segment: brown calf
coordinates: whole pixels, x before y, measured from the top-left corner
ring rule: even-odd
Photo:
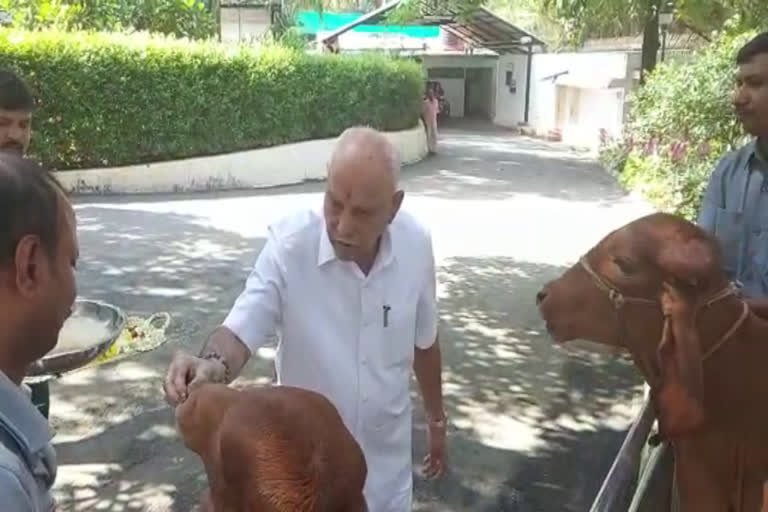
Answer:
[[[346,427],[334,406],[320,394],[293,387],[279,386],[239,391],[221,384],[204,384],[176,409],[177,424],[186,446],[201,457],[208,477],[210,492],[204,499],[203,509],[218,512],[366,512],[367,508],[363,494],[367,466],[361,449]]]
[[[763,504],[763,484],[768,478],[768,373],[764,372],[768,356],[768,322],[753,315],[723,273],[718,242],[692,223],[668,214],[654,214],[637,220],[609,234],[558,279],[546,284],[537,296],[540,312],[552,337],[561,344],[578,338],[626,348],[652,389],[652,398],[662,437],[670,440],[674,449],[682,512],[758,512]]]

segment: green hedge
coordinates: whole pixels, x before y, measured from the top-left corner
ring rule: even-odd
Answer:
[[[134,35],[39,32],[26,32],[0,29],[0,66],[16,69],[29,81],[41,103],[33,122],[32,154],[58,170],[119,165],[213,154],[335,136],[351,125],[364,124],[385,130],[402,130],[417,124],[424,79],[421,67],[414,62],[377,56],[308,55],[273,46],[257,52],[247,48]]]
[[[735,56],[741,47],[757,33],[751,32],[733,35],[726,32],[688,60],[660,66],[632,98],[632,108],[623,139],[620,143],[605,147],[601,154],[602,161],[619,172],[619,179],[627,188],[640,191],[659,209],[679,214],[689,219],[696,217],[704,190],[718,160],[744,142],[745,135],[729,101],[734,88]]]

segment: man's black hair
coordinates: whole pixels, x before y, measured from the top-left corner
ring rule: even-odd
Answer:
[[[13,72],[6,70],[0,70],[0,109],[12,111],[20,111],[31,112],[35,106],[34,96],[27,85],[22,78]]]
[[[736,59],[737,64],[741,65],[747,63],[757,56],[763,54],[768,54],[768,32],[763,32],[744,45],[738,53]]]
[[[60,198],[65,196],[64,190],[54,176],[45,168],[34,160],[21,157],[11,153],[0,152],[0,266],[13,262],[18,244],[23,237],[30,235],[38,236],[44,249],[52,256],[55,252],[59,237]]]

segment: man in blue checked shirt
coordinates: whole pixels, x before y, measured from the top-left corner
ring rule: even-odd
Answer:
[[[749,143],[723,157],[710,178],[698,217],[698,224],[716,236],[721,245],[725,269],[729,278],[740,283],[744,294],[753,311],[760,316],[768,319],[768,32],[756,36],[740,50],[736,58],[737,65],[736,86],[732,100],[736,113],[746,130],[753,138]],[[676,492],[673,482],[674,457],[668,443],[649,449],[647,467],[641,477],[629,512],[647,512],[671,509],[669,500],[676,501]]]
[[[720,242],[727,275],[742,284],[744,293],[753,309],[759,316],[768,316],[768,32],[759,35],[744,46],[737,55],[736,61],[739,67],[736,77],[736,87],[733,98],[735,112],[748,133],[755,137],[749,143],[724,157],[719,163],[711,177],[704,197],[698,220],[699,225],[714,234]]]

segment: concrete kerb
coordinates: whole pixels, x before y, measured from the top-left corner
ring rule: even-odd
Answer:
[[[326,167],[337,137],[218,155],[119,167],[64,171],[56,171],[56,177],[71,194],[118,194],[191,192],[261,188],[295,184],[307,181],[325,179]],[[422,160],[428,152],[424,124],[420,121],[413,129],[385,133],[399,151],[403,165],[411,164]]]

